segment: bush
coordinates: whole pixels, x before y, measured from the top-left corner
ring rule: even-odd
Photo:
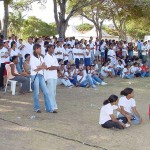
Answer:
[[[94,26],[87,23],[83,23],[85,24],[82,24],[78,26],[76,26],[76,28],[77,30],[82,32],[83,31],[88,31],[92,29],[93,27]]]

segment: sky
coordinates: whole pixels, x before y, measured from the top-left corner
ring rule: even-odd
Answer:
[[[25,19],[29,17],[30,16],[34,16],[48,23],[50,23],[55,22],[53,8],[53,1],[51,0],[47,0],[47,4],[46,2],[45,7],[41,7],[39,3],[38,5],[36,2],[32,4],[32,10],[31,10],[27,12],[23,12],[23,15],[26,15]],[[77,26],[76,25],[82,24],[82,18],[80,17],[76,17],[71,19],[70,18],[69,25]],[[3,9],[3,2],[0,1],[0,19],[4,18],[3,17],[4,10]],[[83,23],[90,23],[91,25],[91,22],[90,22],[84,18],[83,19]],[[106,21],[105,24],[110,24],[110,22]]]

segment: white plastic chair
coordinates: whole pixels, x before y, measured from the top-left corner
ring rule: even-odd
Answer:
[[[10,80],[11,72],[10,64],[6,64],[5,66],[7,74],[7,80],[5,88],[5,92],[6,94],[8,83],[10,82],[11,83],[11,87],[12,95],[15,95],[16,87],[16,83],[18,82],[14,80]]]

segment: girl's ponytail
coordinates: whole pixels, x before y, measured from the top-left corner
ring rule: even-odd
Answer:
[[[103,105],[106,105],[111,102],[109,100],[105,100],[103,103]]]
[[[108,99],[103,102],[103,105],[106,105],[110,103],[116,102],[118,100],[118,96],[114,95],[111,95]]]

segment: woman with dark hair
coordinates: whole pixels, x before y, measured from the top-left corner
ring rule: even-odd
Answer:
[[[25,56],[25,60],[23,64],[23,68],[25,72],[29,75],[31,75],[31,71],[30,60],[30,54],[26,54]]]
[[[30,60],[31,70],[31,79],[33,84],[34,90],[33,89],[34,99],[34,108],[35,112],[40,113],[41,113],[39,101],[39,87],[40,87],[42,92],[44,96],[45,106],[47,112],[51,112],[50,98],[48,94],[48,90],[46,86],[46,84],[44,78],[44,70],[47,69],[46,65],[45,65],[43,57],[41,55],[41,45],[39,44],[35,44],[33,47],[34,52],[33,53],[33,57],[32,55]]]
[[[131,88],[126,88],[122,91],[121,91],[120,95],[122,95],[122,96],[119,100],[118,106],[119,105],[121,109],[124,114],[124,115],[119,113],[118,116],[119,117],[125,116],[129,116],[131,119],[132,123],[136,125],[142,123],[142,119],[139,113],[136,108],[136,103],[134,99],[133,100],[134,96],[134,90]]]
[[[30,88],[30,80],[27,76],[27,73],[26,72],[18,73],[18,72],[16,68],[17,63],[18,65],[18,56],[13,56],[11,59],[12,62],[10,64],[11,71],[8,77],[10,80],[14,80],[22,83],[21,90],[20,89],[20,94],[26,94],[24,93],[29,92]]]
[[[20,61],[20,60],[22,57],[21,53],[19,49],[17,49],[17,45],[15,41],[12,41],[11,44],[10,57],[17,56],[18,58],[18,64],[16,64],[16,65],[17,70],[20,74],[22,71],[21,67],[22,68]]]
[[[114,95],[111,95],[108,99],[103,102],[103,105],[100,111],[100,115],[99,124],[104,128],[112,128],[125,129],[123,128],[128,127],[131,125],[127,123],[129,121],[130,123],[130,119],[128,118],[127,120],[127,117],[123,117],[115,118],[115,115],[113,113],[114,110],[116,110],[120,112],[121,114],[125,115],[123,111],[117,106],[118,100],[118,96]]]

